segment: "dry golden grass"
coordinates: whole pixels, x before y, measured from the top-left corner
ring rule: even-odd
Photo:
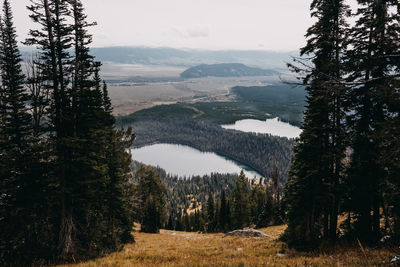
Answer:
[[[79,267],[104,266],[387,266],[382,262],[388,262],[395,252],[388,249],[373,250],[367,249],[363,252],[359,247],[353,248],[341,247],[330,253],[303,253],[286,250],[285,256],[279,255],[283,244],[276,240],[284,230],[286,226],[273,226],[262,230],[270,237],[266,239],[256,238],[222,237],[222,234],[203,234],[169,231],[162,230],[160,234],[153,234],[135,233],[136,244],[127,245],[121,252],[113,253],[106,257],[74,265],[66,265]]]

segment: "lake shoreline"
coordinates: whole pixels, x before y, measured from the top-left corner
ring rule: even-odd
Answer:
[[[234,130],[242,132],[252,133],[259,134],[267,134],[278,137],[285,138],[293,139],[299,137],[302,131],[299,127],[293,125],[287,122],[282,121],[279,117],[277,117],[270,119],[266,119],[265,121],[253,119],[246,119],[238,120],[233,124],[225,124],[220,126],[226,130]]]
[[[188,177],[192,176],[205,175],[212,173],[224,173],[239,174],[242,168],[250,179],[256,177],[256,178],[265,177],[261,173],[254,168],[246,164],[226,156],[220,153],[212,151],[203,151],[194,147],[189,145],[166,142],[159,142],[139,147],[132,147],[131,150],[132,158],[137,161],[150,165],[162,167],[165,170],[172,175],[184,176]],[[203,170],[198,169],[200,165]],[[176,166],[177,169],[173,170]],[[173,165],[178,164],[177,166]]]

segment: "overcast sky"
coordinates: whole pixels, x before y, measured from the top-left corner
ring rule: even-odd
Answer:
[[[95,21],[99,24],[91,29],[94,36],[93,46],[97,47],[106,46],[139,46],[212,49],[252,49],[281,51],[296,50],[305,43],[304,36],[306,30],[312,23],[309,14],[309,5],[312,0],[82,0],[90,21]],[[17,29],[20,41],[27,37],[28,30],[32,24],[25,6],[29,4],[30,0],[11,0]]]

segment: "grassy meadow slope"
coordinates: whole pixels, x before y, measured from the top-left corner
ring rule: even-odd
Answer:
[[[102,258],[74,265],[66,265],[62,267],[84,267],[107,266],[325,266],[387,266],[383,262],[388,262],[390,258],[396,251],[385,249],[374,250],[366,248],[339,246],[334,250],[317,253],[304,253],[287,250],[282,250],[283,244],[277,240],[286,226],[274,226],[262,229],[270,238],[265,239],[253,238],[227,237],[223,238],[221,234],[201,234],[161,230],[161,234],[147,234],[138,232],[134,234],[136,243],[127,246],[121,251]]]

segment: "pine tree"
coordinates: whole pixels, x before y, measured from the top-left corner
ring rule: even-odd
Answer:
[[[250,209],[249,202],[249,186],[246,178],[244,174],[243,169],[237,179],[235,187],[232,192],[231,199],[232,197],[232,225],[234,229],[239,229],[248,226],[249,224]]]
[[[358,1],[360,7],[357,12],[357,20],[355,25],[352,29],[352,37],[351,42],[353,49],[347,53],[350,67],[349,80],[355,84],[351,92],[351,98],[350,109],[353,111],[349,118],[352,135],[351,141],[352,151],[349,172],[350,197],[347,203],[349,209],[357,215],[358,219],[355,228],[356,234],[361,240],[370,241],[377,241],[380,234],[380,210],[382,201],[383,187],[387,180],[387,166],[382,164],[381,158],[386,158],[387,152],[381,148],[387,132],[390,139],[391,133],[390,123],[385,126],[385,121],[394,114],[388,110],[389,103],[398,86],[398,82],[396,77],[399,47],[398,38],[400,31],[398,23],[398,13],[390,11],[391,8],[398,9],[398,1],[371,1]]]
[[[95,24],[86,22],[86,16],[81,1],[77,0],[62,1],[58,0],[31,0],[32,4],[28,8],[31,12],[30,18],[40,26],[40,30],[30,30],[30,37],[25,44],[38,46],[39,52],[39,59],[35,61],[33,70],[41,75],[38,79],[34,75],[28,84],[33,93],[38,83],[42,89],[49,92],[49,106],[46,110],[46,133],[41,135],[46,137],[48,145],[47,164],[51,164],[47,170],[53,170],[47,174],[52,181],[47,186],[53,185],[60,191],[56,193],[47,190],[47,194],[56,199],[51,206],[52,212],[49,216],[54,227],[53,237],[46,242],[58,245],[51,247],[51,256],[56,255],[59,259],[67,260],[81,256],[97,255],[103,251],[118,249],[123,244],[132,240],[131,230],[133,218],[132,208],[134,204],[133,188],[129,180],[131,176],[130,164],[131,156],[127,151],[135,137],[131,130],[114,130],[115,119],[112,115],[112,108],[105,83],[103,85],[99,74],[101,64],[95,61],[88,51],[92,38],[86,28]],[[36,130],[40,124],[35,116]],[[70,54],[71,47],[75,52]],[[54,229],[59,229],[56,234]]]
[[[155,169],[151,167],[145,166],[141,166],[135,173],[135,175],[139,180],[136,190],[136,194],[138,195],[142,205],[141,212],[140,210],[141,231],[146,232],[154,233],[159,232],[160,227],[164,224],[165,208],[165,194],[164,196],[165,189]],[[178,216],[178,220],[182,219],[181,218],[183,216]],[[151,220],[148,218],[152,218]]]
[[[32,4],[28,8],[31,12],[30,18],[36,23],[43,27],[39,30],[30,30],[30,38],[26,40],[26,45],[36,45],[40,50],[40,62],[37,62],[44,79],[51,93],[51,97],[49,113],[50,120],[49,124],[50,138],[54,153],[53,160],[53,166],[59,186],[61,211],[59,217],[60,224],[57,244],[62,258],[70,258],[75,249],[75,242],[73,238],[76,232],[73,215],[73,197],[74,175],[68,171],[73,170],[72,157],[72,152],[68,146],[73,136],[72,132],[74,128],[72,124],[73,119],[69,116],[70,94],[68,87],[68,82],[70,75],[70,55],[68,51],[72,45],[71,38],[72,28],[67,24],[67,19],[71,14],[66,1],[54,0],[31,0]]]
[[[175,229],[174,226],[173,216],[170,214],[168,218],[168,220],[167,224],[165,228],[167,230],[173,230]]]
[[[18,48],[16,32],[13,23],[13,17],[9,1],[5,0],[3,4],[3,16],[0,21],[0,67],[2,83],[0,105],[1,112],[0,149],[1,186],[0,223],[1,232],[0,237],[0,258],[11,260],[23,260],[28,256],[23,253],[29,253],[29,247],[36,238],[34,234],[36,215],[35,205],[38,201],[40,190],[38,179],[32,171],[33,156],[32,151],[32,129],[31,118],[26,103],[29,99],[24,87],[25,77],[22,71],[21,62],[21,55]]]
[[[259,215],[262,211],[267,197],[265,190],[265,188],[261,185],[253,185],[250,192],[250,222],[253,224],[257,224]]]
[[[229,218],[229,213],[226,196],[225,190],[222,191],[221,199],[221,203],[220,210],[219,215],[220,213],[219,222],[219,227],[223,232],[227,232],[227,231],[229,228],[228,224]]]
[[[400,127],[399,129],[400,121],[400,95],[398,91],[394,90],[388,95],[388,112],[398,115],[390,117],[389,116],[383,127],[384,129],[382,136],[381,150],[382,154],[379,163],[387,167],[387,177],[382,184],[382,208],[386,223],[386,228],[390,229],[388,233],[398,245],[400,242],[400,206],[397,204],[400,203],[400,152],[398,148],[400,147]]]
[[[102,148],[105,149],[105,160],[107,165],[105,190],[104,191],[104,198],[107,202],[106,211],[102,211],[105,212],[108,237],[108,246],[112,245],[111,248],[116,249],[121,245],[133,241],[131,230],[135,218],[133,208],[137,199],[141,196],[136,196],[133,186],[130,180],[132,176],[130,166],[132,160],[130,154],[126,152],[131,147],[135,137],[131,128],[124,130],[122,129],[117,131],[110,125],[106,140],[107,144]],[[112,116],[107,112],[106,121],[110,121]],[[108,100],[103,106],[107,106]]]
[[[274,202],[270,188],[266,188],[265,201],[264,201],[262,209],[257,218],[256,224],[257,228],[268,227],[271,223],[275,223],[273,218],[274,212],[277,208],[277,207],[278,206],[274,205]]]
[[[201,230],[201,227],[200,216],[199,212],[196,208],[194,215],[193,226],[193,231],[197,231]]]
[[[184,229],[182,223],[182,216],[181,212],[179,212],[177,217],[176,220],[175,225],[175,229],[173,230],[178,231],[183,231]]]
[[[26,86],[28,87],[30,104],[30,112],[32,115],[32,125],[33,137],[37,142],[45,140],[46,124],[46,117],[49,115],[47,110],[49,105],[50,93],[49,87],[45,85],[45,81],[41,72],[40,65],[41,65],[39,56],[38,55],[34,55],[26,61],[27,67],[27,73]]]
[[[209,232],[213,232],[215,229],[214,217],[215,217],[214,197],[212,193],[210,192],[209,192],[207,200],[207,231]]]
[[[220,232],[222,231],[220,227],[218,222],[220,221],[221,200],[219,199],[218,198],[215,202],[215,205],[214,210],[215,210],[213,219],[214,231],[215,232]]]
[[[71,34],[73,43],[74,55],[70,60],[72,80],[67,95],[69,104],[65,110],[66,117],[70,120],[70,136],[65,138],[65,146],[70,156],[71,165],[68,171],[70,175],[69,187],[70,193],[68,197],[73,199],[73,211],[74,225],[76,230],[75,237],[80,243],[80,249],[93,252],[97,249],[104,249],[108,247],[101,238],[107,230],[105,220],[105,206],[98,198],[104,199],[103,195],[106,190],[107,179],[106,175],[107,163],[104,159],[104,148],[107,143],[102,118],[104,112],[102,102],[101,81],[95,80],[96,64],[89,52],[88,46],[91,42],[91,37],[87,32],[86,27],[91,26],[86,21],[81,2],[76,0],[67,2],[73,19],[71,27]],[[91,246],[96,243],[96,249]],[[80,214],[87,214],[81,217]]]
[[[304,115],[303,131],[296,145],[289,180],[286,185],[285,194],[288,210],[288,228],[286,232],[291,245],[312,246],[321,234],[325,239],[336,240],[337,222],[340,197],[340,185],[343,181],[343,167],[342,163],[346,146],[344,121],[345,113],[343,104],[346,88],[342,83],[344,72],[343,56],[345,47],[346,24],[345,19],[349,12],[343,0],[328,1],[324,0],[313,0],[311,6],[311,16],[317,18],[317,22],[307,31],[307,44],[301,51],[301,56],[307,55],[311,56],[312,69],[306,70],[307,75],[302,79],[308,93],[307,102],[307,109]],[[296,73],[304,72],[303,68],[290,65]],[[308,65],[303,60],[299,60],[301,65]]]
[[[184,210],[183,219],[182,217],[183,224],[183,228],[185,232],[191,232],[191,227],[190,218],[186,210]]]
[[[152,195],[150,195],[146,200],[143,211],[143,217],[141,223],[141,230],[142,232],[151,233],[158,233],[160,228],[160,215],[157,206],[156,201],[154,200]],[[186,223],[183,227],[187,227]],[[186,215],[186,220],[187,218],[187,213]]]

